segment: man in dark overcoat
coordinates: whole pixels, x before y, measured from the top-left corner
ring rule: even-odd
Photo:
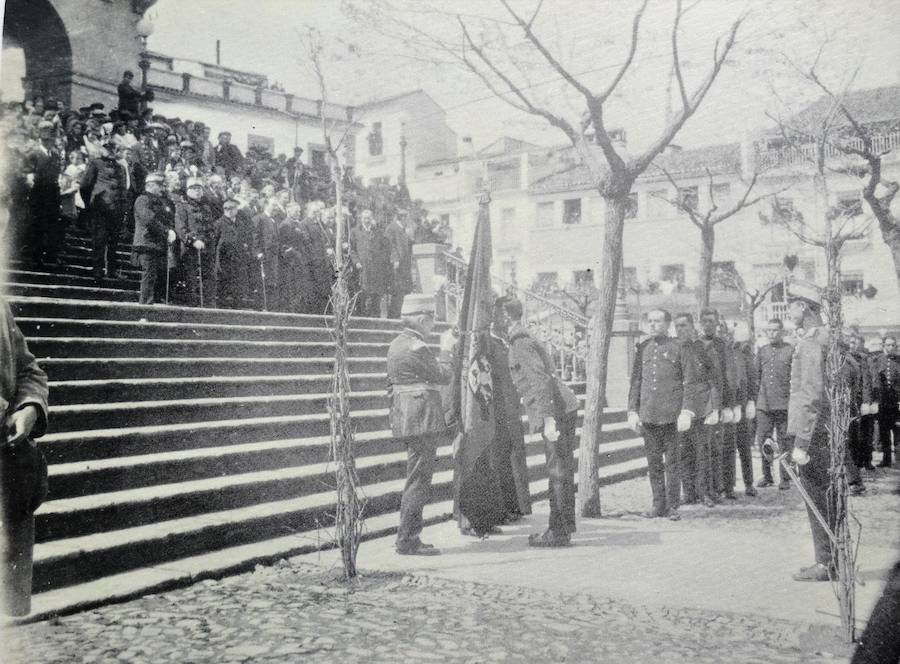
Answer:
[[[306,279],[303,285],[304,293],[304,307],[302,313],[322,315],[326,313],[331,293],[331,286],[334,269],[332,258],[334,251],[330,241],[330,234],[325,226],[323,215],[324,206],[317,200],[307,206],[307,214],[299,226],[301,237],[300,251],[306,274]]]
[[[40,139],[37,145],[26,154],[23,168],[28,189],[25,237],[25,242],[30,252],[29,258],[36,263],[44,261],[56,263],[64,241],[65,229],[65,218],[61,216],[61,196],[59,184],[59,178],[62,166],[62,156],[55,147],[54,125],[50,122],[42,120],[38,125]]]
[[[147,176],[144,185],[145,191],[136,199],[134,207],[135,229],[132,241],[134,260],[141,269],[140,304],[151,304],[165,301],[167,258],[168,246],[177,238],[174,230],[175,214],[175,206],[164,194],[165,177],[160,173],[153,173]]]
[[[435,300],[433,295],[418,294],[407,299],[402,310],[403,330],[390,344],[387,357],[387,376],[391,399],[390,422],[394,438],[405,441],[408,455],[407,476],[400,505],[400,524],[397,535],[396,550],[400,555],[435,555],[440,552],[431,545],[422,542],[420,536],[423,526],[422,513],[429,496],[438,447],[449,444],[451,432],[446,423],[440,389],[451,380],[456,339],[450,329],[441,336],[440,351],[437,355],[428,345],[429,337],[434,327]]]
[[[360,316],[381,317],[381,302],[390,291],[392,282],[391,246],[390,242],[374,220],[371,210],[366,209],[361,212],[360,223],[350,230],[350,257],[359,274],[359,294],[357,300],[357,311]]]
[[[216,223],[216,231],[217,241],[215,249],[215,262],[217,274],[217,302],[221,308],[239,309],[249,307],[252,259],[251,255],[252,233],[249,217],[239,214],[239,201],[229,198],[223,204],[224,211],[222,217]]]
[[[176,205],[176,232],[181,244],[182,252],[181,256],[190,304],[214,309],[217,301],[217,275],[215,267],[215,254],[218,239],[214,209],[204,198],[203,181],[199,178],[188,178],[186,185],[186,196],[183,202]]]
[[[117,250],[121,235],[125,227],[128,208],[128,185],[125,168],[118,158],[118,146],[111,141],[102,146],[102,156],[89,162],[82,176],[80,193],[87,209],[91,227],[93,257],[93,276],[100,279],[105,273],[107,277],[116,278],[118,271],[118,263]]]
[[[388,309],[388,318],[397,318],[400,314],[404,297],[413,291],[412,262],[412,241],[407,230],[405,214],[401,212],[390,221],[385,229],[385,234],[390,244],[391,250],[390,257],[393,273],[393,277]]]

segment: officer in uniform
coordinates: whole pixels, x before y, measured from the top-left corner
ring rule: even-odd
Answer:
[[[861,374],[860,416],[850,423],[850,449],[852,457],[858,468],[874,471],[872,463],[874,424],[874,376],[872,359],[866,349],[863,337],[856,333],[852,333],[848,339],[849,354],[858,363]]]
[[[757,424],[756,432],[759,446],[774,433],[781,450],[788,452],[791,450],[791,442],[786,433],[788,401],[790,390],[791,365],[794,348],[783,340],[783,322],[778,319],[770,319],[767,325],[766,333],[769,343],[760,348],[756,358],[756,372],[759,377],[758,392],[756,398]],[[762,463],[763,478],[756,485],[760,488],[772,487],[774,483],[771,465],[764,457]],[[790,489],[790,479],[782,471],[779,489]]]
[[[140,304],[149,304],[165,301],[166,296],[165,288],[168,246],[176,240],[176,234],[174,230],[175,206],[164,194],[165,177],[160,173],[152,173],[145,179],[144,192],[137,199],[134,206],[135,228],[132,244],[134,261],[141,269]]]
[[[672,319],[668,311],[659,309],[648,313],[651,336],[638,345],[633,365],[628,402],[628,421],[631,428],[644,437],[654,507],[645,516],[678,519],[681,480],[678,465],[678,434],[689,431],[695,418],[704,413],[708,402],[708,383],[705,376],[700,377],[692,347],[677,339],[668,337],[667,332]]]
[[[92,234],[93,260],[93,276],[98,279],[105,273],[107,277],[113,278],[117,276],[117,249],[120,236],[125,225],[125,218],[127,210],[127,180],[125,168],[118,158],[118,146],[112,142],[108,142],[102,146],[102,156],[89,162],[82,176],[80,187],[80,194],[88,210]]]
[[[526,412],[531,433],[540,432],[545,444],[545,454],[549,480],[550,517],[547,531],[529,536],[529,546],[552,547],[567,546],[576,529],[575,514],[574,478],[575,466],[573,453],[578,405],[578,401],[573,392],[557,377],[553,363],[544,346],[533,338],[522,324],[523,306],[519,300],[511,297],[503,301],[503,311],[509,322],[509,368],[514,385]]]
[[[401,500],[400,520],[395,549],[400,555],[436,555],[440,552],[431,545],[423,543],[419,537],[423,527],[422,518],[423,508],[428,501],[438,446],[450,443],[450,432],[445,419],[440,388],[451,381],[453,356],[456,340],[452,330],[445,331],[440,340],[440,353],[436,355],[426,342],[434,327],[435,300],[433,295],[417,294],[406,299],[402,310],[403,330],[390,344],[387,357],[387,375],[391,397],[390,420],[393,437],[406,442],[408,456],[407,477]]]
[[[800,480],[820,514],[825,517],[830,528],[834,527],[834,502],[828,495],[831,456],[828,431],[830,408],[825,382],[826,358],[829,336],[821,317],[821,294],[814,284],[797,280],[788,285],[789,314],[797,330],[797,339],[792,358],[786,434],[794,439],[791,458],[799,467]],[[815,554],[816,563],[792,575],[796,581],[827,581],[835,574],[829,535],[819,522],[811,509],[807,506]]]
[[[689,313],[682,313],[675,316],[674,322],[677,338],[693,351],[699,377],[697,398],[706,404],[702,414],[704,419],[694,418],[688,431],[682,432],[679,437],[679,459],[681,479],[684,492],[683,504],[694,504],[700,502],[708,508],[715,507],[715,494],[710,483],[709,465],[710,461],[709,434],[710,425],[718,422],[718,414],[721,407],[720,394],[714,387],[717,383],[716,370],[705,350],[702,342],[697,339],[693,316]]]
[[[898,416],[900,416],[900,355],[898,355],[897,340],[892,336],[886,336],[883,340],[883,353],[877,361],[876,369],[877,377],[879,438],[882,452],[882,460],[877,466],[882,467],[892,467],[892,433],[894,445],[900,445],[900,425],[898,425]]]
[[[733,350],[737,379],[736,397],[739,408],[743,410],[742,417],[726,428],[726,435],[731,435],[740,461],[742,479],[746,496],[757,496],[753,481],[752,450],[755,430],[754,421],[756,415],[755,398],[758,391],[758,377],[752,345],[749,341],[734,341]],[[724,459],[724,480],[726,497],[734,498],[734,488],[736,481],[734,453]]]
[[[199,178],[188,178],[186,185],[186,197],[184,202],[176,206],[176,214],[175,229],[182,246],[182,258],[191,306],[216,307],[216,297],[215,247],[217,243],[216,218],[211,207],[204,199],[203,181]]]
[[[715,368],[715,374],[719,382],[716,388],[721,396],[722,407],[719,413],[719,420],[709,425],[711,458],[710,467],[711,484],[714,488],[715,500],[718,501],[723,497],[733,498],[733,491],[727,490],[724,483],[724,459],[734,456],[733,438],[729,442],[726,450],[725,425],[740,421],[741,417],[741,409],[736,400],[736,383],[737,379],[733,353],[729,342],[717,335],[720,321],[718,311],[712,308],[704,308],[700,313],[701,341]]]

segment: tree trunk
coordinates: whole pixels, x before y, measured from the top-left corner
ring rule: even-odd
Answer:
[[[882,236],[883,240],[888,247],[892,256],[898,287],[900,289],[900,225],[896,224],[890,226],[880,222]]]
[[[699,292],[698,300],[701,308],[710,306],[710,298],[715,238],[715,232],[712,224],[706,224],[701,230],[701,238],[702,242],[700,262],[700,276],[698,288]]]
[[[611,339],[622,260],[622,242],[625,210],[628,202],[627,190],[624,195],[606,199],[605,232],[598,287],[598,305],[596,315],[592,317],[587,372],[587,390],[584,419],[580,441],[578,498],[581,517],[601,517],[601,508],[599,490],[599,446],[602,439],[603,408],[606,404],[607,361]]]

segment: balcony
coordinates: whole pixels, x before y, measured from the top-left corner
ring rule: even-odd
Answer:
[[[814,163],[816,156],[816,147],[812,143],[796,147],[786,147],[762,151],[759,155],[759,166],[763,169]],[[900,148],[900,131],[873,136],[872,145],[873,151],[877,154],[882,154]],[[825,156],[829,159],[858,159],[854,156],[846,154],[834,145],[828,144],[825,148]],[[845,142],[848,147],[862,149],[863,145],[861,140],[856,137]]]

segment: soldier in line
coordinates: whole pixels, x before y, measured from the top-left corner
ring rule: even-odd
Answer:
[[[635,355],[628,400],[628,423],[634,431],[643,435],[654,506],[644,515],[651,518],[664,516],[674,520],[681,518],[678,512],[681,483],[678,460],[678,434],[689,431],[695,418],[704,413],[708,403],[707,380],[699,375],[697,362],[692,347],[676,339],[667,336],[672,314],[659,308],[648,314],[650,337],[639,344]]]
[[[689,313],[680,313],[675,318],[674,323],[678,340],[692,349],[696,363],[699,381],[697,399],[705,401],[705,409],[692,420],[690,428],[679,435],[679,459],[681,479],[683,490],[683,504],[695,504],[700,502],[709,509],[715,507],[715,492],[710,480],[709,466],[710,462],[710,427],[718,423],[719,411],[721,407],[721,397],[717,388],[716,369],[706,352],[702,343],[697,339],[693,316]]]
[[[450,383],[452,374],[453,356],[456,340],[451,329],[446,331],[440,338],[440,353],[436,355],[426,342],[434,327],[435,301],[433,295],[417,294],[407,299],[402,310],[403,330],[390,344],[387,357],[387,377],[391,396],[390,421],[393,436],[406,442],[408,458],[406,483],[402,494],[400,510],[400,524],[397,535],[396,552],[402,555],[436,555],[440,553],[434,546],[421,541],[420,536],[423,526],[422,513],[429,496],[438,447],[449,443],[451,433],[446,422],[439,387]]]
[[[139,301],[142,305],[166,301],[167,247],[177,239],[174,229],[175,206],[164,194],[165,177],[160,173],[153,173],[147,176],[144,186],[145,192],[136,199],[134,207],[135,227],[133,239],[133,261],[141,270],[140,297]]]
[[[217,242],[216,221],[212,207],[204,200],[203,181],[199,178],[188,178],[184,202],[176,206],[176,232],[182,244],[182,259],[190,302],[192,306],[216,307],[217,293],[215,262],[215,250]]]
[[[791,440],[786,434],[787,416],[793,347],[783,340],[783,322],[778,319],[770,319],[767,325],[766,333],[769,343],[761,347],[756,358],[756,373],[759,377],[758,393],[756,397],[757,425],[756,429],[758,444],[762,445],[766,439],[774,436],[783,452],[791,452]],[[762,464],[763,477],[757,484],[757,488],[766,488],[775,485],[771,464],[763,457]],[[790,489],[790,480],[781,469],[779,489]]]
[[[900,355],[898,355],[897,341],[894,336],[886,336],[883,340],[883,353],[876,362],[876,386],[878,397],[878,413],[879,437],[882,454],[882,459],[878,466],[884,468],[892,466],[892,439],[895,446],[900,445],[900,425],[898,425],[898,416],[900,416]]]
[[[849,355],[858,363],[861,373],[861,401],[859,417],[854,419],[850,424],[849,441],[850,451],[853,459],[858,468],[874,471],[872,463],[874,424],[873,404],[875,400],[874,389],[873,363],[866,349],[863,337],[856,333],[852,333],[848,338]]]
[[[719,413],[719,422],[710,425],[710,447],[711,453],[710,474],[716,502],[720,501],[723,497],[734,498],[733,490],[727,489],[724,484],[723,463],[725,458],[730,458],[734,455],[733,440],[725,441],[725,426],[741,419],[741,413],[736,398],[736,368],[730,343],[718,335],[720,318],[717,309],[706,308],[700,311],[701,342],[715,367],[715,375],[718,381],[716,388],[721,396],[722,407]]]
[[[92,239],[93,259],[93,277],[99,280],[104,274],[111,279],[118,276],[118,265],[117,250],[120,236],[124,228],[127,209],[127,194],[125,169],[118,159],[118,146],[112,142],[107,142],[102,147],[102,156],[91,160],[87,166],[81,180],[80,193],[89,215]]]
[[[821,296],[815,284],[797,280],[788,285],[789,314],[798,332],[791,365],[790,388],[786,434],[794,439],[791,458],[799,467],[800,480],[818,510],[833,531],[835,514],[834,499],[829,497],[829,471],[831,460],[828,429],[830,409],[825,383],[826,357],[829,335],[821,316]],[[807,507],[815,554],[815,563],[793,575],[795,581],[828,581],[835,573],[829,536],[808,505]]]
[[[742,410],[743,417],[736,416],[735,422],[725,427],[725,434],[733,439],[732,445],[725,447],[731,452],[724,458],[723,475],[726,497],[733,499],[736,480],[734,449],[736,449],[740,463],[745,495],[753,497],[757,495],[753,480],[752,449],[755,430],[753,421],[756,417],[755,398],[758,391],[758,377],[752,345],[749,341],[735,341],[732,350],[735,362],[737,382],[736,397],[738,409]]]
[[[536,547],[557,547],[570,545],[571,533],[576,531],[574,474],[575,466],[573,452],[574,448],[578,401],[573,392],[557,377],[552,359],[548,355],[543,345],[534,339],[522,323],[523,305],[517,298],[506,298],[502,307],[508,327],[509,341],[509,369],[517,392],[525,408],[531,433],[540,432],[544,441],[549,483],[550,518],[547,530],[542,533],[529,535],[529,545]]]

